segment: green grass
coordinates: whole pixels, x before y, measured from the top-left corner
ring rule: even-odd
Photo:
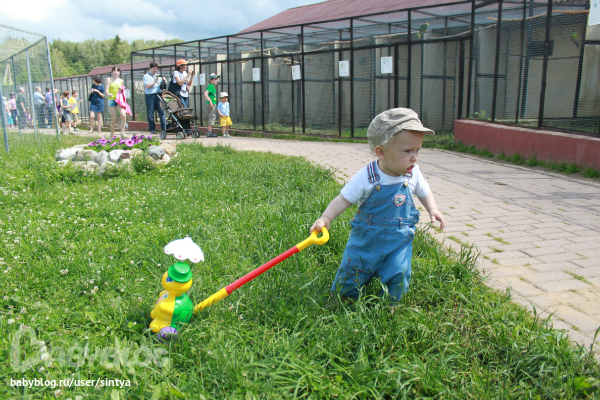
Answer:
[[[56,165],[51,157],[59,146],[54,137],[11,137],[11,154],[0,152],[0,256],[2,265],[0,331],[3,335],[0,398],[55,398],[54,390],[62,390],[62,398],[116,399],[235,398],[391,399],[584,398],[600,394],[600,367],[591,354],[567,340],[565,333],[549,329],[547,323],[510,301],[510,296],[489,289],[475,266],[475,253],[467,248],[452,256],[421,228],[414,239],[411,290],[396,309],[374,295],[380,291],[377,281],[367,287],[359,301],[326,309],[327,295],[349,234],[350,210],[332,223],[330,242],[305,249],[198,315],[182,329],[178,341],[161,345],[148,330],[149,314],[161,290],[159,278],[175,260],[162,252],[166,242],[189,235],[203,248],[207,262],[193,265],[194,285],[188,294],[196,303],[306,238],[311,224],[340,189],[331,172],[300,159],[263,153],[241,152],[222,146],[181,145],[169,165],[103,179]],[[20,379],[127,379],[132,387],[95,389],[83,387],[11,387],[8,381]],[[10,366],[29,357],[36,361],[47,352],[51,358],[19,373]],[[61,148],[86,140],[62,137]],[[30,341],[28,326],[35,331],[36,340]],[[66,362],[61,362],[60,348],[65,350]]]
[[[465,153],[471,154],[487,158],[494,158],[502,161],[506,161],[518,165],[526,165],[532,167],[541,167],[550,170],[566,174],[578,174],[587,178],[600,178],[600,171],[589,167],[578,165],[574,163],[565,163],[547,162],[538,159],[534,156],[528,159],[523,158],[522,156],[516,153],[511,155],[507,155],[503,152],[497,155],[492,154],[488,149],[478,149],[473,146],[467,146],[461,142],[455,143],[453,134],[443,134],[432,136],[424,136],[423,148],[436,148]]]

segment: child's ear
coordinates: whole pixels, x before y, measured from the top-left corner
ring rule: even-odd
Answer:
[[[377,156],[380,160],[384,160],[385,159],[385,155],[384,150],[382,146],[378,146],[375,148],[375,152]]]

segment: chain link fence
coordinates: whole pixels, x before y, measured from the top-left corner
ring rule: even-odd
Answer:
[[[519,126],[559,130],[600,136],[600,91],[597,80],[600,42],[587,25],[589,2],[582,0],[557,1],[523,0],[470,0],[334,20],[251,32],[161,47],[131,53],[132,65],[158,63],[162,75],[170,77],[177,59],[185,58],[197,75],[204,74],[204,84],[195,86],[190,94],[190,106],[207,126],[207,110],[203,96],[210,72],[222,75],[217,90],[228,92],[234,128],[262,131],[364,137],[369,123],[381,111],[394,107],[410,107],[418,112],[425,125],[437,131],[450,132],[456,119],[471,118]],[[133,69],[135,120],[146,120],[142,81],[146,66]]]
[[[0,127],[6,151],[10,151],[9,141],[16,135],[37,134],[58,134],[60,122],[57,105],[59,99],[58,92],[56,94],[52,75],[47,37],[42,35],[17,29],[9,26],[0,25],[0,65],[2,76],[0,83],[1,118]]]

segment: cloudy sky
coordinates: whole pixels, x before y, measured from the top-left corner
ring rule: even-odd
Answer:
[[[218,1],[196,0],[106,0],[100,1],[78,0],[7,0],[1,2],[0,23],[29,31],[46,35],[50,41],[54,39],[81,41],[88,39],[108,39],[117,35],[129,41],[140,38],[160,40],[178,38],[187,41],[237,33],[242,30],[287,9],[320,2],[321,0],[238,0]]]

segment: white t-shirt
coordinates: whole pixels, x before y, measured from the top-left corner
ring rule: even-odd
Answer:
[[[183,80],[184,80],[184,82],[187,77],[187,72],[185,71],[181,72],[177,71],[174,72],[173,81],[175,83],[177,83],[176,77],[178,77]],[[187,84],[184,83],[181,87],[180,96],[183,97],[188,97],[188,93]]]
[[[340,193],[345,199],[351,203],[360,205],[365,201],[368,194],[375,184],[369,182],[367,167],[364,167],[355,174],[352,178],[342,189]],[[420,171],[419,166],[415,165],[412,171],[412,176],[408,181],[408,186],[411,193],[421,198],[427,196],[431,189]],[[376,171],[380,176],[379,185],[389,185],[402,183],[407,179],[407,175],[397,176],[391,176],[384,173],[377,166]]]

